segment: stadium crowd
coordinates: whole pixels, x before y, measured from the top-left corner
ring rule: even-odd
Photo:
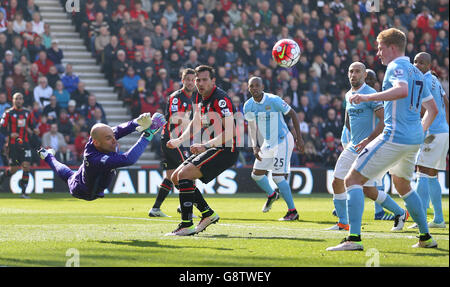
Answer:
[[[216,69],[216,84],[227,91],[238,111],[242,111],[243,103],[250,97],[247,87],[248,78],[254,75],[264,78],[265,91],[281,96],[297,113],[305,144],[305,154],[293,151],[292,166],[316,166],[333,167],[342,149],[340,141],[345,109],[344,95],[349,89],[347,70],[350,63],[360,61],[377,73],[378,81],[374,89],[379,90],[385,69],[377,59],[375,37],[381,30],[391,27],[399,28],[407,34],[407,56],[413,59],[417,52],[426,51],[433,56],[433,70],[439,77],[447,94],[449,85],[449,31],[448,0],[381,1],[380,13],[367,13],[365,1],[341,0],[314,1],[304,0],[263,1],[253,0],[234,0],[153,1],[147,0],[80,0],[82,11],[70,13],[73,23],[110,83],[119,92],[119,98],[128,109],[132,118],[143,112],[164,112],[168,96],[180,87],[180,70],[206,63]],[[63,53],[51,36],[51,26],[43,21],[33,0],[10,0],[0,3],[0,114],[11,105],[11,97],[17,90],[24,94],[26,106],[32,111],[38,131],[32,131],[32,146],[54,147],[63,163],[72,164],[78,163],[91,126],[98,122],[106,122],[105,111],[74,73],[70,64],[62,65]],[[280,68],[272,61],[271,48],[281,38],[295,39],[302,51],[299,62],[291,69]],[[237,166],[253,164],[253,152],[242,150]],[[160,148],[157,136],[151,146],[158,155]],[[2,135],[0,146],[5,147]],[[35,158],[34,165],[39,164],[39,159]],[[60,0],[64,8],[66,0]]]

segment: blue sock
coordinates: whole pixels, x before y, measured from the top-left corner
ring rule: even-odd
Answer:
[[[383,201],[378,201],[378,198],[377,200],[377,204],[378,202],[381,206],[381,207],[386,209],[393,213],[395,215],[403,215],[405,211],[404,210],[404,209],[399,206],[388,194],[384,194],[385,198]]]
[[[273,195],[274,191],[270,185],[267,175],[257,176],[252,173],[251,177],[252,177],[255,182],[256,182],[258,186],[266,192],[267,196],[269,196]]]
[[[57,161],[55,157],[51,154],[49,154],[45,159],[45,160],[56,174],[67,183],[68,180],[74,173],[70,168],[63,164]]]
[[[342,193],[344,194],[335,194],[333,200],[333,201],[337,215],[339,219],[339,223],[344,224],[348,224],[347,202],[347,193]]]
[[[425,213],[425,217],[427,214],[427,209],[429,205],[429,200],[430,196],[429,191],[430,187],[429,182],[429,177],[426,175],[419,175],[417,182],[417,186],[416,189],[417,193],[421,200],[423,205],[423,209]]]
[[[441,223],[444,221],[442,208],[442,204],[441,187],[437,177],[431,177],[433,178],[429,178],[429,193],[433,207],[434,211],[434,217],[433,221],[436,223]]]
[[[410,192],[403,197],[407,209],[409,213],[418,226],[421,234],[428,233],[429,233],[429,231],[427,221],[426,213],[424,213],[424,205],[423,205],[421,200],[417,193],[413,190],[410,191]]]
[[[348,215],[350,227],[350,234],[359,235],[361,234],[362,217],[364,209],[364,198],[363,187],[359,185],[353,185],[347,188],[346,189],[348,196],[347,205]]]
[[[384,210],[383,208],[379,203],[375,202],[374,202],[375,212],[375,214],[381,213],[383,212],[384,214]]]
[[[279,189],[281,194],[287,205],[289,210],[294,209],[295,209],[295,207],[292,195],[291,189],[288,182],[284,179],[283,180],[278,182],[276,181],[275,181]]]

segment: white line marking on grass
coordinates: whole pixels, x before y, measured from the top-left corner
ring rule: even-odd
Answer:
[[[251,224],[242,224],[222,223],[218,223],[215,225],[232,227],[239,228],[266,229],[284,231],[299,231],[312,233],[313,231],[315,234],[319,233],[324,235],[329,234],[340,234],[344,235],[347,233],[340,231],[332,231],[310,228],[301,228],[303,227],[296,228],[276,227],[272,226],[268,227],[264,226],[259,226]],[[386,233],[372,232],[363,232],[364,236],[370,238],[404,238],[413,239],[417,237],[414,235],[404,235],[397,233],[396,234],[386,231]],[[104,216],[107,218],[123,219],[136,220],[154,221],[165,222],[179,222],[179,220],[170,220],[155,218],[143,218],[131,217],[109,216]],[[444,240],[448,241],[449,237],[446,235],[442,236],[438,235],[436,236],[440,240]]]

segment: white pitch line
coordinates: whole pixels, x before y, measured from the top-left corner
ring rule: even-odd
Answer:
[[[296,231],[313,232],[317,233],[317,232],[325,234],[345,234],[341,231],[333,231],[317,229],[305,228],[294,228],[276,227],[272,226],[268,227],[263,226],[251,225],[250,224],[246,225],[227,223],[217,223],[216,225],[224,226],[228,226],[240,228],[267,229],[273,230],[288,231]],[[376,237],[387,238],[406,238],[410,239],[417,237],[414,235],[403,235],[400,233],[389,233],[367,232],[363,232],[364,236]],[[161,222],[173,222],[177,223],[180,220],[170,220],[155,218],[139,218],[131,217],[109,216],[105,216],[105,218],[127,219],[132,220],[158,221]],[[449,238],[446,234],[442,236],[438,235],[436,236],[440,240],[449,240]]]

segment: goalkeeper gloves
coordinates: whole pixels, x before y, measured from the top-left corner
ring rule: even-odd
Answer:
[[[146,128],[142,134],[142,137],[146,138],[149,141],[151,141],[153,137],[166,123],[167,122],[165,118],[162,114],[158,113],[156,113],[152,116],[151,121],[152,119],[152,124],[147,129]]]
[[[140,115],[135,121],[138,125],[139,126],[135,128],[138,132],[142,132],[149,128],[152,123],[151,113],[144,113]]]

